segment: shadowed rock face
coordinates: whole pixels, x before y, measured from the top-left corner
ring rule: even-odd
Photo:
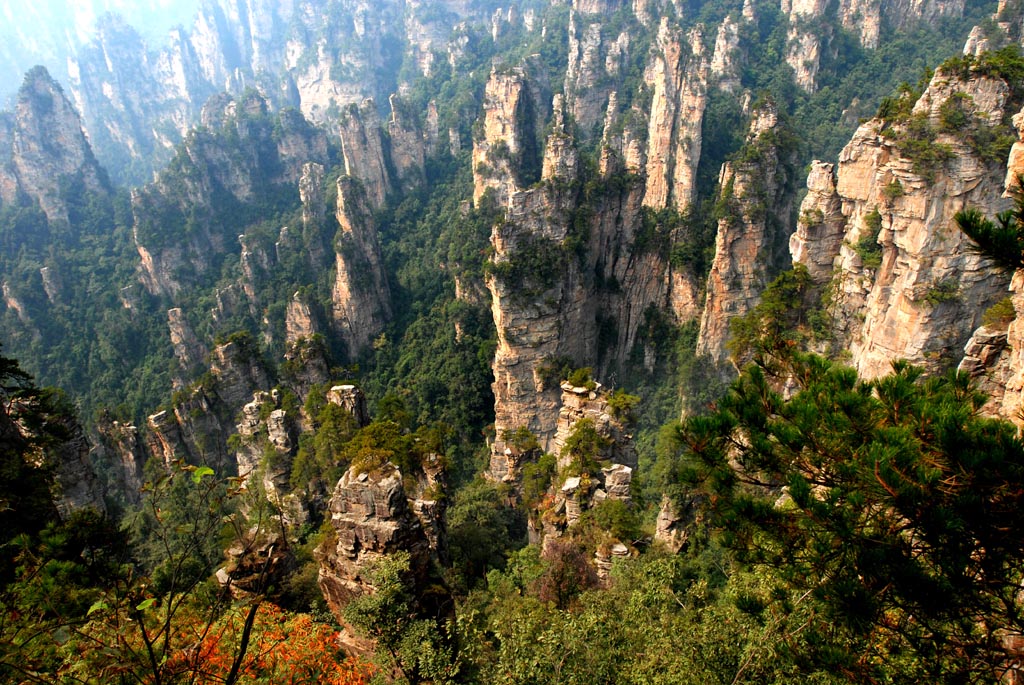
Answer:
[[[84,192],[108,193],[108,184],[105,173],[99,166],[84,134],[79,116],[61,88],[42,66],[29,71],[18,94],[13,115],[0,120],[0,203],[7,205],[19,203],[22,196],[38,203],[54,229],[68,225],[68,209],[61,195],[64,186],[77,185]]]
[[[746,314],[757,304],[764,289],[786,263],[785,231],[790,222],[791,206],[792,152],[780,149],[774,142],[781,132],[776,107],[771,102],[753,112],[746,145],[751,152],[745,161],[728,162],[722,167],[719,182],[721,189],[720,203],[727,207],[727,215],[718,221],[715,255],[707,283],[707,290],[696,351],[720,364],[726,360],[730,320]]]
[[[389,285],[385,272],[371,207],[361,185],[349,176],[338,179],[337,219],[339,227],[336,258],[336,274],[332,295],[332,311],[333,325],[346,344],[351,357],[359,355],[381,331],[392,316]]]

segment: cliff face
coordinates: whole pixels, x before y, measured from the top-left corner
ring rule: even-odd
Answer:
[[[93,40],[81,49],[68,65],[74,99],[106,164],[121,170],[129,160],[144,168],[147,160],[166,161],[173,147],[197,120],[202,104],[213,94],[225,91],[237,94],[250,87],[259,87],[277,108],[293,106],[315,122],[331,124],[336,109],[373,96],[386,96],[375,85],[395,60],[403,34],[404,1],[369,3],[359,0],[330,5],[320,0],[273,2],[266,0],[212,0],[203,3],[191,27],[171,30],[168,43],[158,51],[150,49],[134,30],[115,18],[102,20]],[[443,45],[433,22],[413,22],[409,38],[426,54]],[[436,24],[444,25],[444,16]]]
[[[782,0],[781,11],[788,16],[789,23],[786,60],[793,70],[797,84],[806,91],[813,92],[817,89],[818,73],[823,55],[833,49],[833,26],[840,25],[856,34],[862,47],[872,49],[877,48],[882,24],[899,29],[905,29],[922,24],[929,25],[944,17],[962,17],[965,5],[964,0],[898,0],[894,2],[882,2],[878,0],[841,0],[838,4],[815,0]]]
[[[106,512],[103,489],[97,478],[90,459],[90,445],[82,426],[72,417],[66,417],[62,421],[67,437],[54,451],[54,467],[55,485],[54,500],[58,511],[62,518],[66,518],[75,510],[91,508],[101,512]]]
[[[518,68],[509,70],[492,72],[485,89],[483,111],[483,129],[481,137],[474,139],[472,159],[474,180],[474,204],[478,206],[485,194],[489,192],[497,206],[505,206],[509,199],[509,195],[517,189],[517,163],[521,164],[524,157],[535,155],[535,140],[534,121],[538,104],[534,102],[529,91],[524,70]]]
[[[109,191],[106,175],[99,166],[82,129],[81,120],[61,88],[41,66],[28,72],[18,94],[13,115],[0,118],[0,204],[5,205],[21,205],[26,200],[37,202],[54,229],[68,225],[68,208],[62,194],[67,186],[79,186],[73,193],[82,194],[86,191],[105,194]]]
[[[275,109],[294,107],[310,120],[337,131],[337,111],[370,97],[382,101],[394,88],[399,64],[406,53],[422,75],[434,74],[436,55],[457,52],[457,41],[451,28],[467,18],[482,19],[481,8],[462,0],[427,3],[420,0],[344,0],[336,3],[323,0],[206,0],[189,26],[172,29],[165,44],[158,49],[149,45],[129,26],[115,17],[101,18],[93,37],[68,62],[72,96],[105,165],[123,172],[124,180],[142,180],[146,168],[157,168],[172,157],[174,147],[198,120],[202,104],[212,95],[225,91],[238,95],[248,88],[256,88],[266,95]]]
[[[110,421],[100,421],[96,427],[98,438],[97,444],[93,448],[96,457],[95,462],[102,462],[119,467],[118,471],[112,479],[129,504],[136,505],[141,502],[143,481],[143,467],[148,456],[137,427],[133,424],[114,420]]]
[[[1024,425],[1024,271],[1018,270],[1013,274],[1007,296],[1011,304],[1010,311],[1005,311],[1000,319],[975,330],[964,348],[964,357],[958,369],[971,375],[978,387],[988,395],[989,399],[982,411],[1015,423],[1019,426]],[[1013,121],[1019,137],[1012,147],[1007,165],[1006,186],[1008,195],[1017,189],[1017,177],[1024,173],[1024,111],[1014,114]]]
[[[334,326],[346,344],[350,355],[354,357],[372,341],[391,317],[390,293],[369,203],[361,187],[352,178],[342,177],[338,182],[337,219],[339,227],[336,243],[336,271],[332,297],[332,314]]]
[[[252,401],[242,407],[240,421],[235,427],[238,440],[234,456],[243,487],[256,490],[263,493],[283,525],[292,529],[309,521],[309,502],[298,493],[291,493],[290,481],[291,469],[297,446],[298,428],[294,417],[289,415],[281,405],[281,393],[275,389],[271,392],[257,391],[253,394]]]
[[[817,165],[808,184],[813,186],[801,210],[801,221],[792,242],[794,258],[804,263],[821,282],[829,279],[829,263],[834,269],[828,287],[832,289],[834,333],[852,352],[852,362],[862,375],[870,378],[887,373],[890,359],[905,358],[935,371],[959,355],[987,306],[1001,297],[1008,281],[968,249],[967,240],[951,221],[956,211],[973,206],[991,216],[1008,206],[1003,196],[1004,163],[982,158],[971,144],[970,126],[991,128],[1002,124],[1009,90],[1002,80],[978,75],[936,74],[904,122],[869,121],[861,126],[841,154],[834,181],[827,166]],[[905,143],[912,136],[923,137],[942,159],[928,164]],[[967,122],[961,130],[950,129],[951,112],[959,112]]]
[[[487,281],[498,340],[493,366],[497,438],[492,446],[491,478],[515,481],[518,472],[504,439],[504,433],[526,427],[548,450],[555,435],[560,398],[558,369],[566,358],[578,366],[590,365],[603,377],[641,354],[650,369],[654,361],[640,334],[649,316],[663,313],[685,321],[697,313],[696,284],[692,276],[669,267],[668,246],[676,236],[668,235],[651,209],[667,207],[691,193],[696,155],[675,166],[661,165],[653,176],[644,161],[644,114],[618,111],[616,92],[610,92],[604,121],[599,176],[585,188],[580,177],[579,156],[565,120],[566,100],[557,95],[540,165],[540,183],[523,190],[523,183],[541,107],[523,69],[493,72],[486,88],[482,137],[474,141],[474,197],[478,205],[487,194],[504,210],[504,220],[493,228],[491,238],[494,254]],[[664,138],[647,136],[666,153],[663,160],[676,160],[678,150],[696,153],[686,133],[694,125],[688,92],[705,75],[661,74],[662,113],[652,119],[647,134],[658,129],[654,119],[664,122]],[[660,34],[670,49],[683,50],[665,24]],[[678,56],[653,59],[681,70],[686,61]],[[655,208],[644,205],[660,185],[663,192]]]
[[[699,27],[686,38],[664,17],[658,30],[652,58],[645,73],[645,81],[653,92],[650,110],[645,172],[646,186],[643,204],[656,210],[671,206],[681,210],[687,208],[694,198],[696,171],[701,152],[703,115],[707,103],[708,59],[703,46],[703,37]]]
[[[738,160],[724,164],[719,178],[720,192],[719,204],[725,214],[718,222],[715,255],[707,283],[707,291],[696,349],[697,355],[707,355],[716,363],[723,363],[728,357],[729,322],[732,318],[745,315],[757,304],[764,289],[786,263],[786,229],[790,224],[792,189],[792,144],[783,142],[790,134],[779,124],[776,106],[769,102],[754,112],[746,142]]]
[[[574,145],[562,126],[556,125],[544,156],[542,185],[528,190],[519,190],[511,170],[494,181],[508,193],[505,221],[492,228],[491,243],[495,251],[494,266],[486,283],[492,297],[492,309],[498,341],[493,365],[497,439],[492,452],[491,476],[499,480],[510,476],[503,464],[504,432],[525,426],[545,443],[553,437],[559,396],[558,378],[546,378],[542,370],[544,362],[560,357],[583,359],[592,358],[596,340],[579,261],[563,248],[570,235],[577,158]],[[480,146],[474,145],[474,159],[480,150],[498,145],[503,139],[484,138]],[[513,126],[486,129],[498,134],[516,132]],[[522,84],[509,92],[514,99],[523,97]],[[488,109],[484,120],[495,121]],[[500,75],[491,82],[507,83]],[[497,92],[489,83],[488,92]]]
[[[194,464],[207,464],[222,474],[237,474],[239,465],[227,446],[228,438],[235,428],[233,419],[252,398],[256,392],[270,390],[270,377],[251,340],[240,339],[229,341],[213,348],[210,355],[210,373],[208,381],[190,386],[179,395],[171,411],[161,411],[148,417],[145,441],[149,453],[168,464],[178,460]]]
[[[342,119],[340,124],[345,173],[362,181],[368,200],[373,208],[380,208],[384,203],[386,197],[392,188],[386,165],[380,119],[375,106],[372,100],[366,100],[358,107],[349,107]]]
[[[618,35],[607,35],[601,24],[608,14],[597,11],[586,2],[576,2],[570,15],[568,63],[564,81],[564,93],[571,113],[583,132],[589,133],[601,124],[614,83],[620,79],[624,65],[629,63],[630,34],[623,29]]]

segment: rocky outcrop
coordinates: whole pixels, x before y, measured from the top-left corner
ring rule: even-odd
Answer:
[[[256,390],[268,390],[271,384],[269,375],[252,340],[247,337],[236,340],[231,340],[215,347],[211,353],[210,370],[216,381],[216,395],[231,412],[236,412],[251,399]]]
[[[339,229],[335,243],[337,248],[335,277],[332,294],[332,324],[345,343],[350,357],[355,357],[377,336],[391,317],[390,291],[384,269],[370,203],[361,185],[350,177],[341,177],[337,183],[337,218]]]
[[[298,186],[307,162],[327,163],[326,135],[314,129],[295,112],[270,115],[264,98],[251,92],[237,101],[224,97],[211,99],[202,115],[209,126],[191,132],[166,170],[152,183],[133,192],[134,237],[140,257],[139,280],[150,293],[174,299],[184,286],[194,286],[211,278],[240,231],[239,218],[245,209],[260,205],[281,188]],[[166,226],[176,224],[187,228],[181,235],[166,236]]]
[[[561,248],[571,232],[571,211],[576,201],[572,183],[575,178],[577,157],[572,140],[557,121],[543,161],[544,182],[536,188],[519,191],[511,168],[506,164],[503,176],[478,179],[475,196],[482,196],[482,188],[500,187],[507,195],[506,220],[492,228],[491,243],[495,252],[487,285],[492,297],[492,313],[497,331],[497,348],[493,364],[497,439],[493,443],[490,476],[497,480],[506,479],[504,432],[526,427],[546,446],[553,436],[560,395],[557,378],[547,378],[543,370],[544,362],[558,358],[587,359],[593,356],[596,337],[587,303],[584,278],[577,261]],[[516,101],[524,95],[521,73],[511,80],[502,74],[492,74],[487,93],[511,92]],[[498,124],[499,117],[489,110],[485,111],[486,132],[518,136],[515,126]],[[482,144],[491,149],[502,141],[488,136]],[[474,157],[485,147],[474,145]],[[509,107],[494,103],[504,113]],[[537,269],[534,260],[543,266]]]
[[[318,582],[330,609],[338,619],[343,621],[343,609],[351,600],[374,592],[366,572],[375,562],[398,551],[408,552],[410,559],[409,581],[414,595],[422,599],[431,579],[431,567],[446,544],[443,522],[443,483],[440,470],[427,466],[424,473],[417,477],[415,492],[407,493],[403,485],[403,474],[389,462],[368,472],[351,467],[337,483],[330,501],[330,534],[315,552],[320,565]],[[373,646],[347,630],[342,633],[342,640],[349,648],[366,654]]]
[[[646,190],[642,204],[655,210],[671,206],[681,210],[686,208],[694,199],[696,172],[701,153],[703,116],[707,101],[707,86],[709,71],[708,57],[705,53],[700,26],[684,38],[676,27],[664,17],[658,29],[652,59],[645,73],[645,81],[653,92],[649,118],[648,140],[646,154]]]
[[[603,32],[600,13],[593,13],[577,10],[570,13],[569,32],[569,56],[564,82],[564,91],[569,110],[583,132],[590,134],[602,121],[614,83],[620,80],[620,70],[628,59],[630,36],[625,30],[617,36],[606,36]]]
[[[408,188],[423,179],[425,150],[424,143],[424,135],[417,123],[416,118],[410,107],[393,94],[389,99],[392,114],[387,124],[390,146],[390,158],[402,188]]]
[[[95,456],[94,463],[104,463],[117,467],[116,474],[112,474],[111,480],[117,484],[117,490],[128,504],[135,505],[141,502],[143,483],[143,468],[148,456],[137,427],[131,423],[102,419],[97,423],[96,430],[99,439],[93,448]]]
[[[559,456],[559,468],[567,466],[572,457],[565,448],[574,431],[582,421],[587,421],[606,442],[606,446],[599,452],[598,459],[634,469],[637,465],[637,457],[632,440],[632,436],[622,418],[618,417],[609,406],[609,393],[596,382],[593,388],[583,387],[575,387],[567,382],[561,384],[562,395],[556,431],[553,441],[553,452]]]
[[[147,430],[145,436],[146,450],[166,466],[170,465],[178,461],[186,461],[189,457],[185,443],[181,435],[180,428],[172,412],[162,410],[147,417]]]
[[[216,572],[215,577],[221,586],[227,588],[234,599],[242,599],[265,593],[267,589],[278,585],[287,578],[288,574],[294,571],[295,560],[287,541],[281,533],[266,526],[255,525],[236,539],[225,551],[226,564]]]
[[[817,87],[817,75],[823,50],[827,48],[832,36],[831,24],[813,21],[823,16],[827,3],[823,0],[783,0],[783,11],[789,14],[788,50],[786,54],[786,61],[792,67],[797,85],[809,92],[814,92]]]
[[[288,342],[284,356],[284,362],[281,366],[281,378],[298,396],[303,404],[313,388],[328,382],[330,377],[330,366],[323,336],[315,334],[310,337],[301,337]]]
[[[988,399],[982,410],[987,415],[1005,418],[1020,425],[1022,419],[1016,414],[1020,406],[1019,397],[1007,392],[1009,386],[1015,385],[1018,392],[1021,387],[1015,373],[1020,367],[1014,364],[1020,362],[1019,355],[1009,347],[1009,335],[1005,325],[997,325],[983,326],[975,330],[964,349],[964,356],[958,367],[958,371],[965,373],[973,379],[977,389],[984,393]],[[1011,413],[1004,413],[1004,405],[1008,399]],[[1020,334],[1015,329],[1015,338]]]
[[[370,205],[374,209],[379,209],[392,189],[386,161],[380,120],[374,102],[368,98],[359,106],[352,105],[345,111],[340,124],[340,133],[345,174],[361,182]]]
[[[703,522],[703,507],[699,506],[696,498],[689,498],[683,503],[677,503],[664,494],[656,521],[654,540],[662,545],[673,554],[679,553],[687,544],[690,536],[697,526]]]
[[[52,455],[54,471],[54,501],[59,514],[65,519],[77,510],[89,508],[102,512],[106,511],[103,489],[96,475],[90,457],[90,445],[85,433],[78,421],[73,416],[62,416],[60,420],[60,429],[66,436],[54,450]]]
[[[975,378],[980,388],[988,391],[990,399],[985,408],[991,414],[1013,422],[1019,426],[1024,426],[1024,272],[1018,270],[1013,276],[1010,287],[1013,309],[1016,315],[1005,330],[1005,343],[1001,331],[996,328],[978,328],[965,348],[965,357],[959,369],[969,373]]]
[[[497,206],[505,206],[511,193],[517,189],[516,163],[533,151],[534,141],[533,119],[536,111],[536,103],[532,102],[527,84],[525,71],[519,68],[492,71],[485,89],[483,111],[483,130],[480,138],[474,137],[472,158],[474,185],[474,205],[479,206],[482,198],[489,192]]]
[[[779,121],[777,107],[769,101],[754,111],[745,146],[737,159],[723,165],[719,179],[720,194],[719,205],[724,207],[724,216],[719,219],[714,258],[707,283],[707,292],[696,349],[697,355],[706,355],[718,365],[728,358],[729,323],[733,318],[745,315],[757,304],[765,287],[787,264],[785,227],[790,224],[793,173],[791,169],[793,151],[791,145],[784,142],[789,135]]]
[[[727,16],[720,25],[717,33],[713,55],[710,64],[710,74],[717,79],[717,84],[720,89],[729,92],[734,92],[740,88],[740,69],[742,58],[739,33],[740,25],[731,16]]]
[[[27,73],[16,100],[13,116],[0,118],[0,204],[10,206],[36,201],[51,225],[51,230],[67,230],[69,218],[64,191],[72,187],[76,194],[97,193],[105,195],[109,192],[106,174],[100,167],[84,134],[79,116],[59,85],[43,67],[36,67]]]
[[[337,11],[327,11],[318,0],[300,0],[278,3],[267,0],[212,0],[202,3],[191,27],[173,29],[166,44],[158,49],[146,44],[133,29],[115,19],[103,19],[93,39],[68,65],[72,92],[93,140],[97,141],[104,162],[128,172],[126,160],[136,160],[136,169],[145,170],[151,158],[156,169],[172,157],[174,147],[197,121],[201,104],[212,95],[226,90],[237,95],[255,86],[269,98],[276,109],[292,106],[315,122],[334,127],[339,109],[371,97],[386,98],[381,84],[390,81],[401,45],[409,44],[421,69],[428,70],[435,51],[443,51],[453,21],[472,13],[465,3],[445,3],[444,12],[428,12],[423,3],[353,3]]]
[[[166,464],[182,461],[187,463],[209,465],[219,473],[229,475],[237,473],[238,463],[227,447],[229,435],[235,431],[234,418],[258,391],[267,391],[270,386],[270,378],[253,340],[247,336],[236,336],[224,343],[214,347],[210,354],[209,373],[203,380],[179,391],[175,396],[173,408],[156,413],[148,417],[146,439],[148,452]]]
[[[817,76],[822,57],[832,46],[834,21],[856,34],[862,47],[872,49],[877,48],[882,24],[898,29],[907,29],[922,24],[929,25],[944,17],[958,17],[963,15],[965,3],[961,0],[899,0],[895,2],[882,2],[878,0],[841,0],[837,5],[818,0],[782,0],[781,9],[789,18],[787,62],[793,69],[797,84],[809,93],[817,89]]]
[[[177,428],[176,435],[182,444],[181,448],[190,464],[204,464],[210,466],[219,474],[230,477],[237,473],[237,465],[227,449],[227,440],[231,432],[231,415],[216,394],[208,392],[201,384],[188,389],[173,406],[174,418]]]
[[[645,192],[651,190],[635,172],[643,170],[636,153],[639,141],[637,117],[616,113],[614,92],[609,98],[599,179],[584,190],[579,180],[579,154],[566,122],[564,98],[556,96],[540,168],[541,181],[525,190],[521,186],[522,142],[533,128],[515,113],[532,94],[523,70],[493,72],[487,90],[483,138],[474,142],[476,200],[490,192],[504,209],[504,220],[492,229],[491,242],[494,252],[487,279],[498,342],[493,364],[496,432],[489,475],[494,480],[516,480],[519,457],[505,439],[506,433],[526,429],[538,438],[541,449],[550,449],[556,432],[561,398],[558,369],[567,359],[579,366],[590,365],[602,376],[641,356],[650,369],[654,366],[654,350],[644,331],[652,317],[675,310],[685,321],[696,312],[695,282],[688,274],[670,269],[668,255],[672,236],[644,209]],[[495,154],[495,150],[519,152]]]
[[[834,335],[842,345],[848,345],[860,375],[870,378],[888,373],[891,359],[905,358],[935,372],[959,357],[983,311],[1004,295],[1007,279],[968,249],[967,240],[952,222],[954,213],[966,207],[977,207],[989,217],[1006,208],[1008,200],[1002,197],[1005,168],[1001,162],[980,157],[970,142],[969,132],[951,130],[943,124],[942,112],[960,107],[969,126],[998,126],[1006,118],[1007,85],[1001,79],[938,72],[915,105],[909,121],[888,122],[876,119],[862,125],[840,155],[834,192],[819,166],[816,197],[809,195],[802,214],[821,227],[799,229],[793,251],[819,279],[827,278],[828,253],[834,254],[835,273],[828,287],[832,288]],[[939,161],[929,163],[909,157],[901,143],[910,135],[919,135],[923,129],[938,152],[947,151]],[[843,227],[844,235],[836,255],[836,229]],[[916,126],[917,134],[910,133],[908,126]]]
[[[531,541],[548,548],[558,538],[570,533],[585,512],[610,500],[617,501],[626,507],[632,507],[632,483],[637,462],[635,449],[623,418],[609,408],[609,394],[598,385],[590,388],[563,383],[563,404],[559,414],[558,426],[553,449],[557,459],[557,472],[562,476],[554,480],[546,496],[537,504],[532,504],[528,524]],[[599,578],[605,580],[615,557],[629,557],[634,540],[619,540],[606,533],[595,554],[595,563]]]
[[[796,230],[790,238],[790,252],[793,260],[806,266],[811,277],[816,283],[825,283],[832,277],[835,258],[839,253],[846,231],[846,218],[842,210],[842,200],[836,190],[835,165],[814,160],[807,178],[807,194],[801,204]]]
[[[253,395],[252,401],[243,406],[240,421],[236,427],[238,438],[234,455],[242,485],[246,489],[258,488],[274,508],[274,514],[288,528],[295,528],[309,521],[308,504],[299,496],[291,492],[290,478],[292,463],[297,446],[298,431],[294,420],[281,406],[281,394],[276,390],[270,392],[258,391]]]
[[[319,332],[319,327],[312,307],[301,291],[295,293],[288,303],[285,316],[285,338],[287,343],[293,343],[302,338],[307,338],[311,337]]]
[[[203,364],[209,353],[206,347],[198,338],[181,308],[173,308],[167,311],[170,340],[174,350],[174,354],[178,361],[179,373],[174,374],[174,380],[175,390],[183,387],[198,368]]]
[[[356,385],[334,385],[326,394],[326,400],[345,409],[353,418],[357,427],[363,427],[369,424],[370,420],[365,397],[362,391]]]
[[[863,47],[871,49],[877,48],[881,26],[882,2],[878,0],[841,0],[839,8],[839,18],[843,27],[858,34],[860,43]]]

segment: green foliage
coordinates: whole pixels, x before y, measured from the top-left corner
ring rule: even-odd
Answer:
[[[596,382],[592,379],[593,371],[592,367],[584,367],[573,370],[564,380],[574,387],[582,387],[592,391],[597,387]]]
[[[904,195],[905,191],[899,179],[894,178],[883,190],[883,196],[890,202]]]
[[[566,257],[561,245],[549,239],[537,236],[532,238],[517,246],[505,260],[488,262],[485,268],[487,273],[496,278],[500,279],[503,285],[513,297],[526,301],[535,299],[555,286],[557,278],[562,274]]]
[[[1018,630],[1019,614],[1009,596],[1020,583],[1024,550],[1017,526],[1004,516],[1019,507],[1024,479],[1024,448],[1011,425],[978,416],[985,398],[971,388],[965,376],[924,379],[918,369],[895,362],[893,374],[872,382],[860,381],[853,370],[835,366],[818,357],[794,353],[784,358],[782,368],[797,390],[787,401],[772,386],[776,370],[749,366],[711,416],[690,419],[680,432],[689,452],[674,474],[680,481],[701,487],[708,495],[714,522],[728,545],[742,558],[773,569],[792,591],[812,598],[820,613],[806,625],[811,646],[802,656],[812,665],[843,671],[854,682],[885,678],[964,682],[994,677],[1001,652],[991,630]],[[887,658],[895,653],[907,654],[908,660]],[[778,500],[783,486],[788,497]]]
[[[925,302],[934,307],[946,302],[956,301],[959,296],[959,283],[954,279],[943,279],[930,285],[926,291],[923,298]]]
[[[939,68],[940,72],[966,79],[976,76],[984,76],[1002,79],[1015,88],[1024,78],[1024,58],[1019,45],[1009,45],[994,51],[986,51],[977,56],[970,54],[961,54],[947,59]]]
[[[502,436],[502,440],[508,445],[520,453],[526,453],[539,449],[539,443],[535,434],[525,427],[520,427],[513,430],[506,430]]]
[[[521,486],[523,502],[528,509],[538,504],[545,495],[553,480],[557,470],[557,459],[555,455],[548,453],[544,453],[538,457],[535,462],[528,462],[522,466],[522,479]]]
[[[895,133],[896,145],[901,155],[911,160],[913,172],[928,181],[934,180],[937,170],[953,157],[952,149],[948,144],[936,142],[937,132],[932,128],[927,112],[920,112],[911,115]]]
[[[883,249],[878,240],[882,225],[882,216],[876,207],[864,217],[864,224],[867,230],[863,232],[853,248],[860,258],[863,268],[876,269],[881,266],[883,253]]]
[[[1016,317],[1016,313],[1011,296],[1007,296],[987,309],[982,315],[982,325],[1000,330],[1005,330]]]
[[[452,561],[451,584],[456,588],[468,590],[481,581],[491,570],[504,568],[508,551],[523,544],[525,536],[524,522],[514,509],[507,506],[506,498],[495,484],[478,477],[457,492],[447,516]]]
[[[635,508],[618,499],[608,499],[599,503],[587,513],[593,518],[600,530],[605,531],[614,538],[629,543],[640,540],[643,532],[640,518]]]
[[[772,355],[777,351],[793,348],[812,334],[808,328],[809,314],[817,305],[816,294],[809,272],[802,264],[796,264],[792,270],[783,273],[771,283],[762,295],[761,302],[745,316],[733,319],[730,326],[730,339],[728,346],[733,359],[738,363],[745,363],[751,359],[763,359]]]
[[[580,420],[575,424],[571,433],[566,439],[563,449],[563,455],[570,455],[570,462],[567,468],[567,475],[579,475],[585,473],[596,474],[600,468],[603,452],[612,444],[610,439],[604,436],[598,431],[593,419],[588,417]]]
[[[971,249],[976,253],[986,257],[998,267],[1010,271],[1016,270],[1024,265],[1024,196],[1019,181],[1014,190],[1014,209],[997,214],[995,222],[991,221],[975,208],[967,208],[954,215],[954,221],[972,242]]]
[[[635,422],[636,418],[634,413],[641,400],[639,396],[629,394],[624,390],[619,388],[608,396],[608,406],[613,416],[618,419],[628,424]]]
[[[558,387],[561,382],[569,377],[574,371],[577,368],[571,358],[562,356],[544,358],[537,366],[535,372],[541,380],[545,388],[551,388]]]
[[[990,123],[987,117],[977,115],[972,98],[964,93],[954,93],[939,107],[940,132],[956,136],[968,143],[974,153],[984,161],[993,165],[1004,165],[1011,147],[1018,137],[1008,122]]]
[[[410,578],[410,554],[404,551],[397,551],[379,559],[367,572],[367,578],[376,591],[372,594],[364,594],[345,606],[345,618],[362,633],[376,642],[378,658],[385,669],[397,669],[407,682],[420,682],[420,673],[432,664],[432,653],[445,648],[433,623],[417,617],[416,602]]]

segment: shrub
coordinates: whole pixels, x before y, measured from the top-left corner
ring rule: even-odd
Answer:
[[[593,391],[597,386],[596,382],[592,379],[592,367],[582,367],[571,372],[567,378],[567,382],[574,387],[584,387],[588,390]]]
[[[621,421],[629,423],[635,422],[636,418],[634,411],[636,407],[642,399],[636,395],[632,395],[619,388],[608,397],[608,406],[613,416]]]
[[[1016,317],[1016,312],[1012,301],[1012,297],[1007,296],[987,309],[982,316],[982,324],[987,327],[1003,330],[1005,330]]]
[[[861,259],[863,267],[874,269],[880,267],[882,260],[882,246],[877,242],[881,230],[882,220],[881,215],[876,208],[864,217],[864,222],[867,230],[852,247]]]
[[[934,307],[945,302],[955,301],[959,295],[959,285],[956,280],[950,278],[941,280],[934,283],[929,287],[924,296],[924,301]]]

